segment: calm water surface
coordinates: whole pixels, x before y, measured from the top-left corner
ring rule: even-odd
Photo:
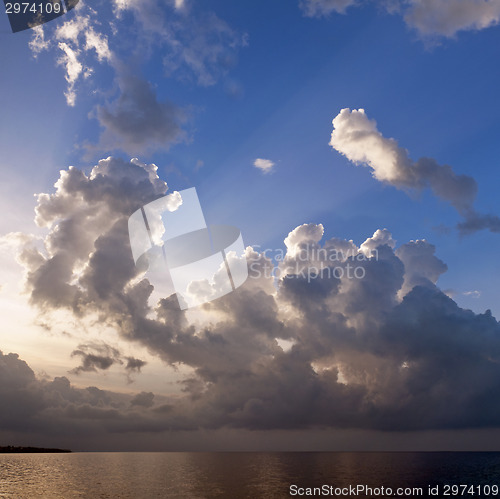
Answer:
[[[207,498],[216,497],[239,498],[259,498],[288,497],[291,483],[303,487],[319,487],[324,484],[340,487],[363,484],[373,487],[403,487],[424,486],[448,483],[456,483],[500,485],[500,453],[75,453],[71,454],[0,454],[0,498],[65,498],[149,498],[166,497]],[[486,496],[475,494],[474,498]]]

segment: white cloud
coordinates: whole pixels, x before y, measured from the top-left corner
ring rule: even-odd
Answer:
[[[268,173],[272,172],[275,165],[275,163],[269,159],[257,158],[254,162],[254,166],[260,170],[264,173]]]
[[[41,52],[48,49],[50,45],[50,41],[45,40],[43,25],[39,25],[31,29],[33,30],[33,37],[29,43],[29,47],[33,53],[35,57]]]
[[[133,155],[159,149],[168,149],[171,144],[184,140],[187,136],[182,127],[186,120],[185,111],[167,100],[158,100],[155,88],[121,60],[110,47],[108,37],[103,31],[95,11],[88,7],[82,7],[74,17],[55,28],[53,39],[57,41],[57,46],[62,53],[58,59],[58,64],[64,66],[68,85],[65,95],[68,105],[74,106],[77,98],[77,84],[80,77],[87,78],[94,73],[93,60],[110,65],[115,74],[115,80],[120,93],[115,100],[99,106],[93,114],[104,129],[97,145],[86,145],[88,151],[110,151],[121,149]],[[35,54],[50,47],[49,43],[44,41],[43,32],[40,28],[36,33],[31,43]],[[136,2],[118,2],[115,6],[118,11],[138,8]],[[152,17],[161,20],[161,13]],[[141,3],[140,10],[144,7]]]
[[[360,247],[360,251],[367,257],[371,257],[374,250],[376,250],[379,246],[386,245],[393,249],[395,248],[396,244],[394,240],[390,231],[386,229],[379,229],[375,231],[372,237],[368,238],[362,243]]]
[[[59,42],[58,46],[62,53],[58,59],[58,64],[64,66],[66,71],[65,77],[68,85],[65,95],[68,106],[74,106],[76,101],[76,96],[75,85],[83,70],[83,66],[78,59],[79,52],[71,47],[65,42]]]
[[[373,176],[378,180],[392,185],[398,188],[421,189],[427,187],[431,188],[437,196],[449,202],[462,213],[471,209],[477,190],[476,182],[471,177],[455,174],[449,165],[440,165],[434,160],[430,158],[422,158],[415,162],[410,158],[407,150],[399,146],[394,138],[386,138],[378,131],[376,122],[368,118],[363,109],[356,110],[344,109],[332,120],[334,128],[331,136],[330,145],[354,163],[366,165],[371,168]]]
[[[403,190],[420,190],[429,187],[436,196],[450,203],[464,219],[457,226],[461,234],[468,234],[485,229],[496,233],[500,232],[500,216],[477,213],[473,206],[477,191],[477,184],[471,176],[456,174],[449,165],[440,165],[432,158],[423,157],[416,161],[411,159],[407,150],[399,146],[395,139],[384,137],[378,129],[375,121],[369,119],[363,109],[352,110],[345,108],[332,120],[333,128],[330,145],[352,162],[369,167],[375,179]]]
[[[288,235],[285,239],[284,243],[287,249],[287,256],[294,257],[299,253],[301,249],[310,245],[318,243],[322,238],[324,234],[324,228],[322,224],[304,224],[297,227],[292,231]]]
[[[67,86],[65,93],[67,104],[72,106],[76,105],[79,81],[88,80],[88,86],[92,84],[92,75],[96,74],[96,62],[106,64],[111,67],[116,85],[120,92],[115,100],[97,106],[89,116],[97,118],[104,129],[97,144],[85,145],[88,151],[110,152],[121,149],[132,155],[168,149],[172,144],[186,139],[187,135],[183,127],[187,119],[186,111],[168,100],[157,98],[155,86],[140,75],[140,69],[122,61],[125,57],[129,60],[143,60],[145,54],[149,57],[153,50],[159,49],[166,76],[175,75],[181,79],[195,78],[200,85],[214,85],[236,62],[236,51],[246,44],[246,36],[238,34],[212,12],[192,11],[189,2],[169,0],[166,5],[156,0],[115,0],[113,5],[117,18],[107,27],[98,17],[96,11],[82,2],[69,19],[59,25],[39,27],[34,30],[30,46],[35,56],[43,50],[56,49],[58,65],[64,67]],[[118,31],[126,26],[131,37],[117,37]],[[99,96],[110,95],[105,88],[100,88]],[[140,29],[129,27],[130,19],[136,22]],[[123,20],[124,11],[131,11],[132,15]],[[129,53],[132,46],[134,54]]]
[[[106,61],[111,62],[113,58],[113,55],[109,48],[107,36],[103,34],[95,32],[94,29],[91,28],[85,32],[85,49],[88,50],[95,49],[99,62]]]
[[[52,46],[56,46],[62,53],[57,57],[57,64],[65,68],[65,78],[68,84],[65,94],[68,106],[75,106],[77,96],[76,85],[81,75],[86,78],[94,72],[91,61],[86,57],[87,53],[94,51],[99,62],[113,63],[114,56],[109,47],[107,36],[97,30],[99,24],[95,18],[96,14],[94,9],[82,7],[80,3],[72,18],[54,28],[52,39],[45,39],[45,30],[51,29],[43,26],[38,26],[34,31],[33,37],[29,44],[31,50],[36,55],[45,50],[49,50]]]
[[[402,298],[416,286],[423,286],[432,287],[437,284],[439,277],[448,269],[447,265],[435,256],[435,246],[424,240],[416,240],[405,244],[398,248],[395,253],[405,266],[405,272],[404,283],[399,293]]]
[[[78,15],[71,19],[66,21],[57,27],[55,31],[55,38],[59,40],[65,40],[70,41],[74,43],[78,43],[78,38],[84,34],[86,29],[89,27],[90,19],[87,15],[83,15],[79,13]]]
[[[393,183],[399,186],[415,184],[412,180],[412,165],[405,150],[398,147],[396,140],[384,138],[377,128],[377,123],[366,116],[364,109],[355,110],[343,109],[332,121],[334,129],[331,135],[330,145],[353,162],[371,167],[373,175],[377,180]]]

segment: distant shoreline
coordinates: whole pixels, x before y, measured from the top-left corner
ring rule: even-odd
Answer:
[[[63,449],[46,448],[30,447],[6,446],[0,446],[0,454],[4,453],[71,453],[71,450]]]

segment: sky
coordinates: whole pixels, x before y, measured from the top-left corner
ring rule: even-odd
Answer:
[[[80,450],[495,450],[500,430],[500,308],[498,300],[500,217],[497,175],[499,164],[500,0],[290,0],[229,2],[220,0],[81,0],[73,11],[36,28],[12,34],[5,14],[0,15],[0,205],[3,215],[0,219],[0,444],[64,447]],[[130,215],[151,201],[195,186],[208,224],[228,224],[241,230],[249,272],[248,280],[233,292],[195,308],[181,311],[175,294],[162,296],[133,260],[127,224]]]

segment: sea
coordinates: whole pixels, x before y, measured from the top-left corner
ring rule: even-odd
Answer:
[[[113,498],[232,498],[337,497],[437,497],[441,498],[462,497],[476,498],[500,496],[500,453],[331,453],[327,452],[253,453],[124,453],[27,454],[0,454],[0,498],[30,499]]]

